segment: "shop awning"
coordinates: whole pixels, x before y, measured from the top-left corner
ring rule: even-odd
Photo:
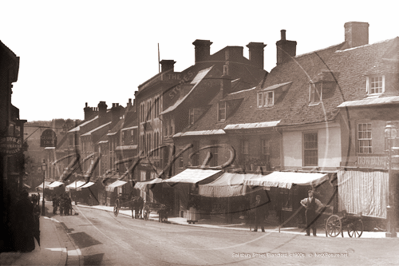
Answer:
[[[117,187],[121,186],[127,183],[126,181],[124,181],[118,180],[114,182],[106,187],[106,191],[113,192],[113,190]]]
[[[228,197],[246,195],[246,190],[244,184],[244,180],[248,180],[253,179],[260,178],[261,174],[254,174],[232,173],[225,173],[212,182],[204,185],[199,185],[199,195],[207,197]]]
[[[162,183],[163,180],[160,178],[156,178],[151,180],[146,181],[138,182],[134,185],[134,188],[144,191],[146,190],[147,186],[159,183]]]
[[[91,186],[95,184],[94,182],[90,182],[86,183],[86,184],[81,186],[80,188],[86,188]]]
[[[48,186],[50,189],[53,188],[58,187],[64,184],[63,182],[55,181],[53,182]]]
[[[171,184],[176,183],[189,183],[194,184],[205,180],[211,177],[214,177],[216,174],[221,173],[221,170],[217,170],[199,169],[187,169],[182,172],[176,175],[169,179],[163,181],[163,182]]]
[[[75,181],[73,182],[67,186],[66,187],[66,188],[71,189],[79,188],[81,186],[87,182],[84,181]]]
[[[320,184],[329,179],[327,173],[311,173],[289,172],[273,172],[268,175],[263,175],[258,178],[244,180],[244,184],[250,186],[254,186],[277,187],[290,189],[293,184],[302,185],[309,185],[316,186]]]
[[[49,188],[49,185],[52,183],[48,181],[45,181],[44,186],[45,184],[45,188]],[[38,190],[43,189],[43,183],[40,184],[40,185],[35,188],[38,189],[40,189]]]

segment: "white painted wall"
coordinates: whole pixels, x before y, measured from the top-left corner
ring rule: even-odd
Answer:
[[[332,127],[328,128],[316,129],[318,133],[318,157],[319,155],[318,166],[321,167],[339,167],[341,160],[341,136],[339,127]],[[303,153],[303,130],[297,130],[299,131],[283,132],[283,144],[284,168],[300,167],[304,166],[303,165],[302,159]]]

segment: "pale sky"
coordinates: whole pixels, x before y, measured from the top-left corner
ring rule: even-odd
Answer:
[[[175,71],[181,71],[194,64],[194,47],[191,43],[197,39],[212,40],[211,55],[228,45],[244,46],[244,56],[248,58],[248,49],[246,45],[250,42],[262,42],[266,44],[264,62],[265,70],[270,71],[276,64],[276,43],[280,38],[280,30],[285,28],[287,40],[297,40],[297,55],[328,47],[344,41],[344,23],[351,21],[369,22],[369,43],[374,43],[399,36],[399,18],[397,8],[397,1],[280,1],[226,1],[222,0],[182,1],[122,1],[118,0],[100,1],[76,1],[0,0],[0,40],[14,52],[20,59],[19,77],[13,88],[12,104],[20,109],[20,118],[30,121],[60,118],[83,119],[85,102],[94,107],[101,101],[105,101],[110,109],[113,102],[125,106],[129,98],[134,98],[134,93],[139,85],[158,73],[158,42],[160,46],[160,59],[172,59],[176,61]]]

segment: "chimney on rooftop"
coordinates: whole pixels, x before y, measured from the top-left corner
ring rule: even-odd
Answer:
[[[95,116],[93,115],[95,115],[92,107],[89,107],[87,102],[85,103],[84,112],[84,120],[89,120]]]
[[[199,40],[197,39],[192,43],[195,47],[195,63],[201,62],[207,60],[207,59],[210,55],[210,47],[212,43],[208,40]]]
[[[281,30],[281,40],[280,40],[276,42],[277,50],[277,65],[279,65],[288,62],[291,58],[296,56],[296,47],[297,43],[296,41],[292,41],[286,40],[286,30],[282,29],[284,30]]]
[[[161,72],[165,72],[171,70],[171,72],[174,72],[174,64],[177,63],[173,60],[162,60],[160,61],[161,67]]]
[[[98,105],[99,124],[100,125],[105,124],[106,122],[106,118],[107,106],[105,101],[100,101]]]
[[[249,59],[252,64],[257,67],[261,69],[264,69],[264,47],[266,47],[266,45],[262,42],[250,42],[247,46],[249,49]]]
[[[113,103],[112,106],[111,110],[112,122],[110,128],[111,128],[118,122],[121,115],[121,114],[123,107],[118,104],[120,103]]]
[[[345,30],[345,49],[352,48],[364,45],[367,45],[369,42],[369,23],[365,22],[348,22],[344,24]]]

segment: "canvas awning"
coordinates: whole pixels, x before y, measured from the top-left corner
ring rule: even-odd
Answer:
[[[71,189],[79,188],[81,186],[87,182],[84,181],[75,181],[73,182],[67,186],[66,187],[66,188]]]
[[[252,179],[244,180],[244,184],[250,186],[254,186],[277,187],[290,189],[293,184],[302,185],[309,185],[316,186],[320,184],[329,179],[327,173],[311,173],[289,172],[273,172],[268,175],[263,175],[258,178]]]
[[[117,187],[121,186],[127,183],[126,181],[124,181],[118,180],[114,182],[106,187],[106,191],[113,192],[113,190]]]
[[[55,181],[53,182],[48,186],[50,189],[53,188],[58,187],[64,184],[63,182]]]
[[[146,190],[147,186],[159,183],[162,183],[163,180],[160,178],[156,178],[151,180],[146,181],[138,182],[134,185],[134,188],[144,191]]]
[[[176,183],[189,183],[194,184],[204,180],[208,178],[213,177],[217,174],[221,172],[221,170],[198,169],[197,169],[187,169],[182,172],[176,175],[169,179],[163,181],[163,182],[171,184]]]
[[[44,184],[45,188],[49,188],[49,185],[52,183],[48,181],[47,182],[46,180]],[[40,185],[35,188],[39,189],[43,189],[43,183],[40,184]]]
[[[86,184],[81,186],[80,188],[86,188],[91,186],[95,184],[94,182],[90,182],[86,183]]]
[[[253,179],[260,178],[261,174],[254,174],[232,173],[225,173],[212,182],[204,185],[199,185],[199,195],[207,197],[224,197],[241,196],[246,194],[246,188],[245,190],[244,180],[248,180]]]

